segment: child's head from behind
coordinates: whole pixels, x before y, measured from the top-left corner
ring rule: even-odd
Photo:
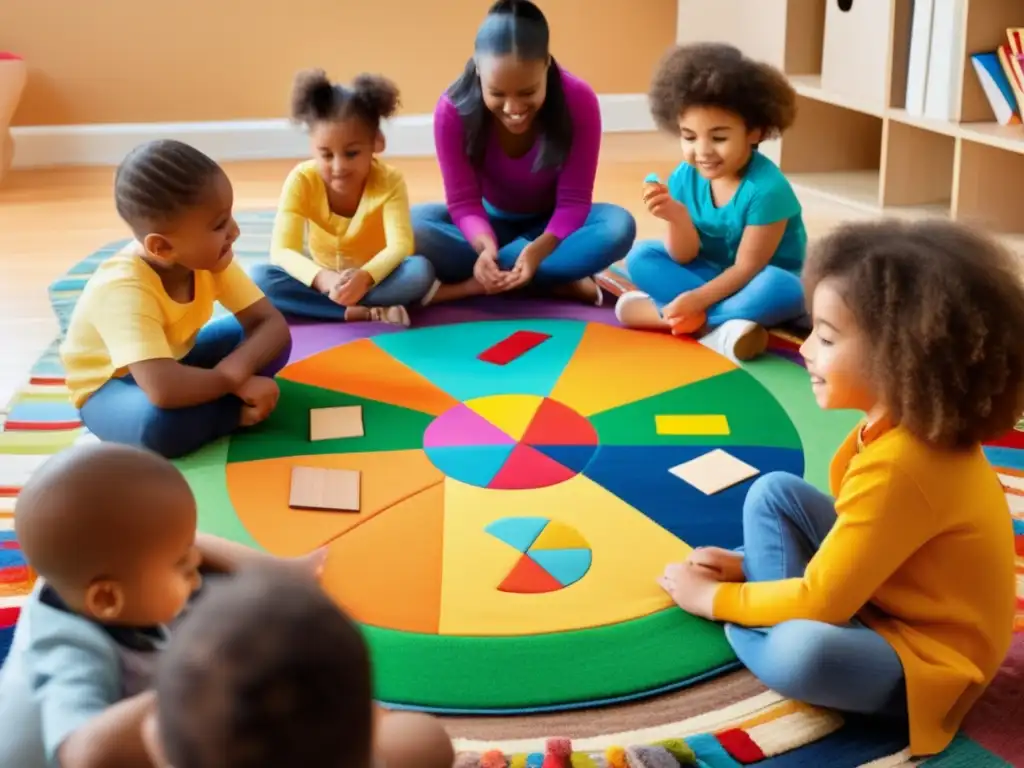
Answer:
[[[217,163],[194,147],[174,140],[155,140],[139,146],[132,150],[118,167],[115,177],[115,200],[118,213],[130,227],[151,261],[157,266],[221,272],[233,259],[232,246],[240,233],[232,215],[233,193],[230,181]]]
[[[369,173],[374,155],[384,150],[385,144],[380,121],[392,117],[399,105],[399,89],[389,80],[379,75],[361,74],[348,86],[331,82],[323,70],[302,71],[296,76],[292,97],[292,118],[306,126],[321,176],[330,189],[340,194],[361,193]]]
[[[845,225],[819,243],[804,266],[803,279],[815,329],[801,349],[807,361],[816,398],[822,407],[855,409],[885,416],[930,444],[953,448],[965,447],[990,439],[1013,427],[1024,408],[1024,283],[1015,259],[991,239],[959,225],[939,220],[911,222],[889,220]]]
[[[736,48],[725,44],[704,43],[675,47],[663,58],[654,77],[649,96],[653,117],[661,129],[680,137],[684,160],[707,179],[736,177],[746,165],[755,147],[761,142],[779,135],[794,122],[796,110],[796,95],[784,75],[772,66],[749,59]]]
[[[374,720],[369,652],[358,627],[334,605],[318,584],[290,570],[272,567],[248,569],[209,587],[207,593],[196,602],[176,632],[157,673],[158,718],[145,732],[156,763],[177,768],[275,768],[286,765],[349,768],[368,768],[371,762]]]
[[[100,443],[72,448],[56,455],[33,474],[19,495],[15,512],[16,533],[29,563],[75,612],[106,624],[141,626],[167,623],[179,614],[200,582],[198,573],[199,557],[195,547],[196,509],[194,497],[182,474],[164,458],[136,448],[109,443]]]

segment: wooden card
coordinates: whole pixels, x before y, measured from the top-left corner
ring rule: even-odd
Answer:
[[[360,495],[361,477],[359,471],[296,466],[292,469],[289,507],[296,509],[358,512],[360,508]]]
[[[716,449],[675,467],[669,470],[672,474],[696,488],[706,495],[712,495],[758,475],[760,471],[721,449]]]
[[[364,436],[364,430],[361,406],[344,406],[340,407],[314,409],[310,410],[310,440],[314,441],[358,437]]]

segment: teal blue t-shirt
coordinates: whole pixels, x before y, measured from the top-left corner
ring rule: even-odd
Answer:
[[[701,246],[700,255],[722,269],[733,265],[745,227],[771,224],[784,220],[788,221],[784,235],[770,263],[775,266],[799,275],[805,258],[807,241],[801,206],[790,184],[779,168],[767,157],[755,150],[738,188],[729,202],[719,208],[714,205],[709,181],[687,163],[680,164],[668,179],[667,187],[672,197],[686,206],[700,236]]]

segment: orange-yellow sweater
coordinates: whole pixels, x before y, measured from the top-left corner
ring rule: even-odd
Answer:
[[[310,286],[320,269],[342,270],[349,268],[362,268],[372,276],[375,284],[379,284],[412,253],[414,241],[406,182],[399,171],[375,159],[357,210],[352,218],[341,217],[331,211],[324,182],[312,160],[299,163],[288,176],[281,195],[272,235],[271,260],[301,282]]]
[[[716,594],[713,614],[719,620],[750,626],[773,626],[792,619],[806,619],[840,624],[857,614],[892,645],[901,659],[906,679],[912,752],[918,756],[939,752],[950,743],[964,716],[995,675],[1010,646],[1015,607],[1014,542],[1008,505],[996,474],[979,447],[959,452],[938,450],[918,440],[905,429],[884,427],[860,441],[860,429],[852,432],[833,459],[829,481],[836,500],[837,521],[801,578],[770,582],[722,585]]]

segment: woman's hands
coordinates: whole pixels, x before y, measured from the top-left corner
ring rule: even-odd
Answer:
[[[498,293],[521,288],[532,282],[542,262],[554,251],[560,241],[552,235],[543,233],[523,247],[511,269],[503,271],[500,265],[497,245],[488,237],[473,243],[479,254],[474,267],[474,277],[484,288],[487,293]]]
[[[509,273],[511,277],[509,289],[522,287],[530,283],[534,277],[540,264],[548,254],[544,252],[543,246],[538,246],[538,241],[533,241],[522,250],[513,267]]]
[[[508,284],[510,280],[508,273],[502,271],[498,263],[498,254],[496,246],[493,242],[486,241],[478,252],[478,256],[474,265],[473,274],[475,278],[483,287],[486,293],[491,294],[498,293],[508,290]]]
[[[474,277],[484,288],[488,294],[500,293],[521,288],[532,282],[540,265],[553,249],[557,241],[549,242],[547,235],[541,235],[523,248],[511,269],[503,270],[500,265],[498,251],[495,244],[489,240],[485,240],[478,244],[479,254],[474,265]]]

